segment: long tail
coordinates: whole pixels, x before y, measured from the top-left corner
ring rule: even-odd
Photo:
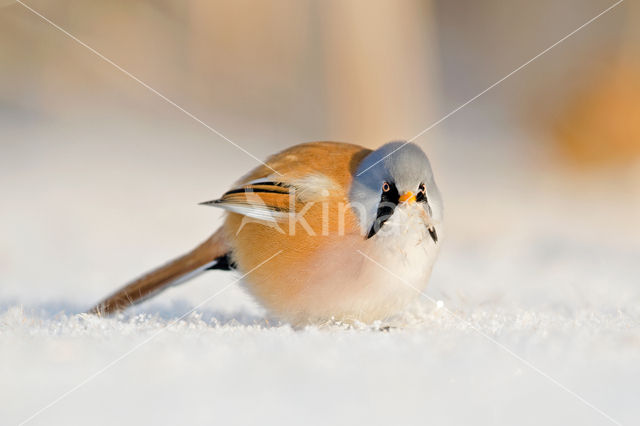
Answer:
[[[204,242],[188,253],[148,273],[133,281],[106,298],[88,312],[100,315],[108,315],[124,309],[151,297],[171,286],[177,285],[198,275],[208,269],[230,269],[229,255],[229,248],[220,229]]]

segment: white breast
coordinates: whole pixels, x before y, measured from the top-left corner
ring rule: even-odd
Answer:
[[[350,321],[354,320],[366,322],[384,319],[400,311],[426,287],[439,247],[430,236],[423,215],[419,214],[422,207],[416,205],[399,207],[376,235],[369,239],[365,239],[360,235],[351,235],[343,236],[317,254],[313,260],[319,272],[313,275],[304,292],[298,302],[297,313],[303,311],[307,318],[317,321],[332,319]]]

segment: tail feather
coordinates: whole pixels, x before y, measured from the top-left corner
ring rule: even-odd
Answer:
[[[218,265],[228,261],[229,248],[224,238],[222,230],[218,230],[210,238],[188,253],[163,265],[136,279],[111,295],[92,308],[89,312],[100,315],[108,315],[124,309],[132,305],[143,301],[159,293],[169,287],[177,285],[193,278],[208,269],[225,269]]]

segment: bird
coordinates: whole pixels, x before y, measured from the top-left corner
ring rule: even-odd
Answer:
[[[200,204],[225,209],[225,221],[209,238],[189,252],[132,281],[94,306],[89,312],[103,316],[118,312],[209,270],[229,270],[243,274],[242,285],[271,316],[294,325],[320,324],[332,321],[370,323],[388,319],[401,312],[425,289],[441,247],[443,232],[443,203],[428,157],[417,144],[396,140],[373,150],[354,144],[339,142],[312,142],[295,145],[273,155],[241,178],[222,197]]]

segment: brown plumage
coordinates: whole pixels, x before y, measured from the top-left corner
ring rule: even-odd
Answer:
[[[369,322],[387,317],[399,311],[425,287],[438,252],[441,232],[442,202],[428,159],[418,146],[399,142],[386,144],[374,151],[356,145],[330,142],[316,142],[291,147],[269,158],[266,163],[247,174],[220,198],[203,204],[225,209],[228,213],[222,226],[206,241],[189,253],[137,279],[94,307],[92,313],[109,314],[138,302],[209,269],[237,269],[242,273],[244,286],[271,314],[294,324],[321,323],[331,319]]]
[[[251,273],[251,282],[248,288],[268,309],[280,311],[303,293],[305,283],[312,279],[313,269],[305,266],[320,247],[336,240],[339,226],[348,234],[358,235],[356,219],[350,211],[343,211],[348,201],[348,192],[356,167],[371,150],[356,145],[330,142],[317,142],[294,146],[270,157],[266,162],[269,167],[261,165],[240,179],[233,188],[217,200],[203,204],[216,205],[231,210],[221,228],[208,239],[190,252],[140,277],[97,304],[90,312],[104,315],[113,313],[146,299],[203,271],[221,256],[229,255],[240,271],[249,271],[281,249],[283,253]],[[291,223],[289,218],[280,219],[277,227],[267,226],[256,220],[245,220],[246,216],[233,212],[233,208],[241,208],[245,206],[263,208],[275,214],[288,213],[292,207],[297,211],[307,206],[304,222]],[[304,185],[305,179],[330,175],[331,179],[316,185]],[[269,179],[266,183],[249,183],[261,179]],[[323,222],[321,218],[327,211],[328,219]],[[304,224],[310,227],[315,235],[310,234]],[[309,187],[316,187],[318,192],[310,191]],[[274,174],[272,169],[277,170],[281,175]]]
[[[169,286],[178,284],[183,277],[205,266],[218,257],[225,255],[228,250],[221,229],[188,253],[179,257],[136,279],[102,301],[89,311],[101,315],[107,315],[126,308],[134,303],[138,303],[158,293]]]

